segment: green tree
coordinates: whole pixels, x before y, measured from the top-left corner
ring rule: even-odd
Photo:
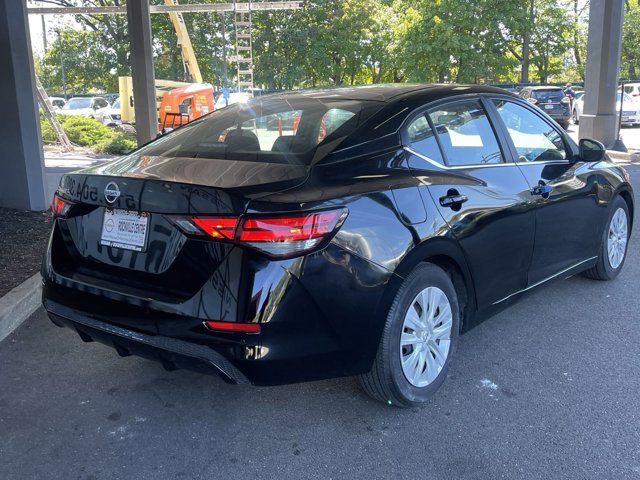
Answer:
[[[61,31],[45,54],[40,67],[44,86],[48,91],[63,92],[62,75],[62,64],[64,64],[66,88],[68,92],[82,93],[92,91],[117,91],[118,86],[117,71],[117,55],[113,49],[105,49],[100,35],[93,31],[69,29]]]
[[[626,77],[631,80],[637,80],[640,73],[640,31],[637,26],[640,25],[640,7],[639,2],[635,2],[627,1],[625,5],[625,14],[623,26],[622,45],[620,76],[624,78]]]

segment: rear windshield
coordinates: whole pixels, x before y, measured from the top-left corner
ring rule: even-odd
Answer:
[[[245,103],[236,103],[204,117],[170,133],[136,152],[135,155],[148,156],[202,158],[305,164],[314,163],[331,151],[370,116],[383,105],[378,102],[308,98],[297,96],[293,98],[280,97],[255,99]]]
[[[533,95],[538,101],[543,102],[560,102],[565,95],[562,89],[549,89],[547,90],[537,90],[533,91]]]
[[[75,109],[90,108],[91,104],[91,99],[89,98],[73,98],[62,108],[67,109]]]

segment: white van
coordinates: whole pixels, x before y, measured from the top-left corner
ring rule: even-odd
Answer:
[[[628,94],[634,98],[636,98],[640,99],[640,83],[626,83],[624,86],[624,92]]]

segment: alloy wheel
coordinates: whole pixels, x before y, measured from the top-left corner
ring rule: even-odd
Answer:
[[[611,220],[609,228],[607,247],[608,258],[611,268],[616,269],[621,265],[625,255],[628,236],[627,216],[625,210],[622,208],[618,208],[615,212]]]
[[[448,356],[451,344],[451,332],[453,321],[451,306],[447,297],[443,291],[437,287],[432,286],[426,288],[416,295],[404,317],[400,342],[400,359],[403,372],[407,380],[415,387],[423,387],[428,385],[436,379],[444,366]]]

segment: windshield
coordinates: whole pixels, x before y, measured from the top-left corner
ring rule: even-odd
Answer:
[[[633,100],[631,96],[625,93],[624,96],[624,103],[630,102],[634,101]],[[621,102],[621,98],[622,96],[621,92],[618,92],[617,95],[617,100],[615,100],[619,103]]]
[[[245,103],[237,103],[208,115],[172,132],[134,153],[141,156],[179,157],[304,164],[311,164],[334,149],[339,143],[367,118],[381,107],[382,103],[334,99],[321,99],[299,96],[255,99]],[[324,149],[318,148],[331,142],[330,148]]]
[[[120,99],[117,99],[112,106],[112,108],[117,109],[121,108],[120,107]]]
[[[564,92],[560,89],[550,89],[546,90],[536,90],[533,92],[536,99],[542,103],[549,102],[559,102],[565,97]]]
[[[73,98],[62,108],[66,110],[77,109],[90,108],[91,104],[91,98]]]

